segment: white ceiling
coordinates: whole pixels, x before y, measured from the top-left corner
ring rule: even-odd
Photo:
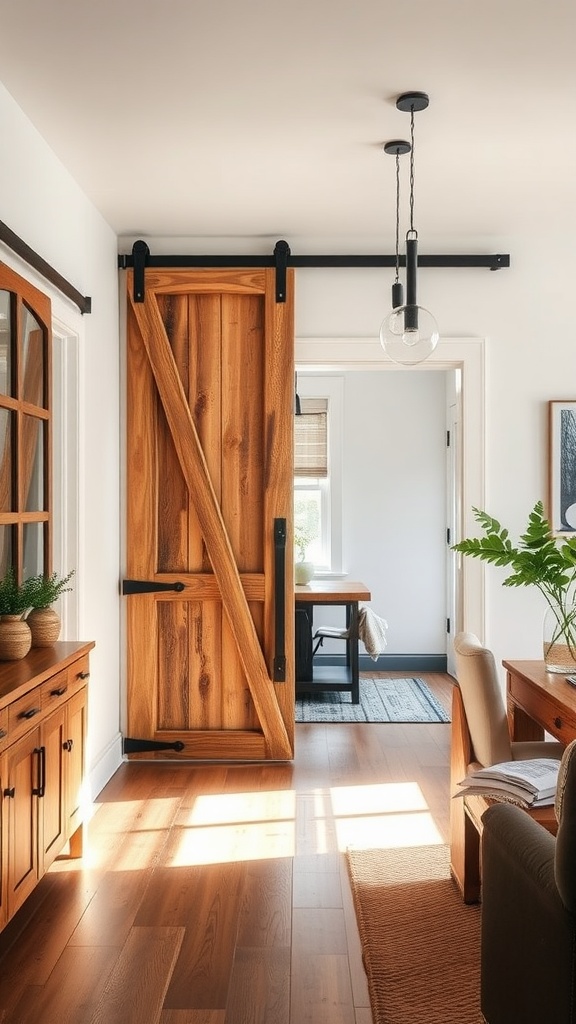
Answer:
[[[409,138],[409,115],[396,110],[395,97],[405,90],[422,90],[430,94],[430,108],[416,115],[416,223],[423,251],[465,252],[471,243],[494,252],[514,234],[544,231],[568,218],[574,224],[576,165],[576,0],[419,0],[393,5],[386,0],[63,0],[0,0],[0,79],[117,234],[125,237],[250,236],[268,252],[268,239],[298,240],[315,238],[317,251],[392,251],[394,242],[395,162],[381,150],[386,139]],[[0,197],[0,218],[11,223]]]

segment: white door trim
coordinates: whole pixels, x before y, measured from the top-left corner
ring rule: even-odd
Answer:
[[[462,426],[462,457],[456,485],[460,492],[461,521],[455,541],[474,532],[473,507],[485,508],[485,411],[484,406],[485,384],[485,341],[481,338],[450,338],[440,340],[436,349],[424,363],[412,368],[410,372],[424,372],[441,369],[460,369],[462,378],[461,406]],[[298,368],[320,371],[342,369],[383,370],[390,372],[406,369],[387,358],[376,338],[331,338],[297,337],[295,343],[295,361]],[[484,639],[485,605],[484,572],[481,561],[459,557],[454,580],[458,591],[453,604],[459,614],[454,626],[454,634],[462,629],[474,632],[480,639]]]

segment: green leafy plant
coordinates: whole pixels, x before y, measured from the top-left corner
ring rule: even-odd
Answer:
[[[15,569],[11,566],[6,572],[3,578],[0,579],[0,615],[23,615],[26,610],[31,607],[31,590],[30,581],[27,580],[22,583],[18,582]]]
[[[55,572],[49,575],[39,574],[27,579],[23,585],[27,588],[26,593],[28,600],[28,607],[37,609],[49,607],[65,592],[71,591],[73,587],[67,586],[74,574],[72,569],[66,576],[62,577]]]
[[[568,646],[571,656],[576,658],[576,608],[573,603],[576,580],[576,538],[562,539],[555,538],[545,514],[542,502],[537,502],[529,516],[527,528],[515,546],[510,539],[509,532],[498,521],[479,509],[473,508],[475,518],[485,532],[483,537],[466,539],[452,546],[454,550],[512,570],[511,574],[503,581],[503,585],[511,587],[534,586],[542,593],[554,615],[555,627],[549,646],[560,641]]]

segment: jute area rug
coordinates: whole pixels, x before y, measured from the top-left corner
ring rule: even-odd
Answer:
[[[351,693],[335,691],[302,694],[295,701],[295,722],[384,722],[405,723],[450,722],[450,716],[423,680],[415,677],[397,678],[367,677],[361,676],[360,681],[360,704],[351,704]]]
[[[369,990],[374,1024],[483,1024],[479,998],[480,972],[480,907],[466,905],[450,876],[448,847],[434,846],[377,850],[348,850],[347,859]]]

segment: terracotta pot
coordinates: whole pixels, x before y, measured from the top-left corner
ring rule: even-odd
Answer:
[[[31,631],[33,647],[46,647],[51,646],[57,641],[60,634],[61,626],[60,615],[51,607],[33,609],[28,615],[26,621]]]
[[[0,617],[0,660],[20,660],[28,654],[32,644],[31,630],[21,615],[9,615],[5,614]]]

